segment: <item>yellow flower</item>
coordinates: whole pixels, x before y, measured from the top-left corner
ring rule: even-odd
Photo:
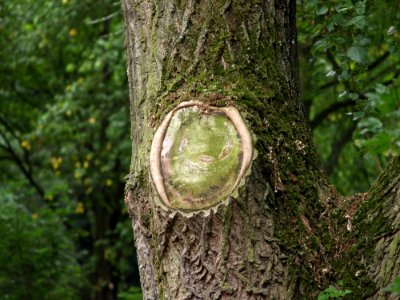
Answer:
[[[68,33],[70,37],[75,37],[77,34],[77,29],[75,28],[71,28]]]
[[[27,150],[30,150],[31,148],[31,146],[29,142],[25,140],[20,143],[21,147]]]
[[[63,160],[63,158],[61,157],[53,157],[49,159],[51,160],[50,161],[52,165],[54,170],[58,170],[58,169],[60,165]]]
[[[91,116],[88,120],[89,125],[90,124],[94,124],[96,122],[96,118],[92,117]]]
[[[62,0],[62,3],[65,4],[63,5],[68,4],[69,0]]]
[[[89,161],[85,161],[83,164],[83,168],[86,169],[89,167]]]
[[[113,182],[111,179],[107,179],[105,183],[107,187],[108,186],[112,186]]]
[[[37,219],[38,218],[38,214],[33,214],[31,215],[32,219]]]
[[[75,209],[75,213],[78,214],[83,214],[85,210],[84,205],[82,202],[78,202],[76,207]]]

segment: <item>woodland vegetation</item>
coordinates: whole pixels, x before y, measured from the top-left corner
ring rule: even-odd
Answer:
[[[138,267],[128,210],[123,202],[126,176],[129,172],[131,148],[128,77],[124,37],[124,20],[120,2],[112,0],[97,1],[57,0],[11,0],[0,3],[0,281],[0,299],[64,299],[127,300],[142,299]],[[334,188],[343,195],[355,195],[360,200],[393,158],[399,157],[400,149],[400,7],[398,1],[338,0],[333,1],[299,0],[297,4],[297,47],[299,67],[300,93],[319,158]],[[320,299],[351,297],[353,287],[345,277],[328,285],[315,288],[315,295]],[[386,287],[388,294],[400,295],[400,276]],[[392,260],[400,260],[400,241],[393,250]]]

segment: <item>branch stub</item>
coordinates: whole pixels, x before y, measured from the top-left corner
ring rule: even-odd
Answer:
[[[252,143],[251,136],[238,110],[234,106],[222,107],[213,107],[199,101],[188,101],[180,104],[167,114],[155,134],[152,144],[150,155],[150,170],[154,184],[162,203],[169,208],[187,212],[207,209],[215,206],[229,198],[238,186],[246,172],[252,160]]]

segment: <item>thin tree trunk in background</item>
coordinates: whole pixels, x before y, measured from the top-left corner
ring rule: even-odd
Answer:
[[[302,299],[315,298],[321,289],[345,275],[348,249],[359,240],[354,231],[347,231],[346,217],[348,207],[338,205],[341,199],[329,185],[316,157],[298,93],[295,17],[295,1],[231,1],[181,1],[123,0],[130,95],[132,150],[131,172],[127,184],[125,201],[131,214],[144,299]],[[207,216],[200,213],[187,217],[176,211],[161,209],[154,200],[157,195],[151,182],[149,171],[149,152],[154,133],[165,115],[179,103],[187,100],[197,100],[217,106],[233,105],[239,109],[254,137],[253,142],[257,155],[245,184],[239,191],[239,195]],[[365,276],[355,277],[349,285],[357,289],[353,295],[361,295],[364,291],[358,280],[375,288],[369,271]]]

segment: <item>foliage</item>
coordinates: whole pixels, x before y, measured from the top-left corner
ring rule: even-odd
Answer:
[[[318,300],[340,299],[343,297],[352,293],[352,291],[348,290],[342,290],[337,288],[333,286],[330,286],[318,294]],[[342,288],[343,287],[343,283],[344,282],[340,281],[338,282],[338,286]]]
[[[400,294],[400,277],[397,277],[393,283],[388,286],[385,290],[394,294]]]
[[[89,299],[93,293],[100,293],[109,287],[114,295],[127,289],[133,284],[139,284],[128,214],[123,207],[124,175],[128,173],[130,151],[128,109],[128,93],[125,70],[122,17],[120,13],[120,3],[108,0],[99,2],[68,0],[56,1],[16,0],[3,3],[0,10],[0,52],[2,80],[0,84],[0,190],[7,190],[17,207],[28,215],[41,216],[30,225],[42,222],[42,229],[32,232],[32,238],[43,234],[43,245],[61,242],[69,245],[71,258],[65,261],[65,276],[70,275],[67,268],[78,268],[84,278],[90,278],[91,284],[69,286],[71,295],[78,293]],[[53,270],[51,264],[56,263],[57,255],[48,259],[47,265],[40,259],[30,261],[31,267],[25,275],[30,277],[37,275],[37,280],[44,281]],[[20,240],[13,239],[12,234],[16,231],[3,231],[4,239],[0,241],[2,250],[4,240],[10,244],[7,250],[17,247],[19,242],[25,249],[32,241],[30,236]],[[49,285],[46,294],[58,293],[58,285]],[[51,235],[44,228],[63,228],[62,233],[56,230]],[[38,285],[36,293],[44,297],[44,290]],[[8,261],[4,269],[15,267]],[[30,218],[26,217],[24,224],[28,227]],[[63,236],[63,240],[59,242],[56,233]],[[19,299],[27,299],[31,297],[14,296]],[[2,203],[5,195],[1,193]]]
[[[0,253],[0,287],[3,299],[77,299],[79,290],[84,288],[88,283],[85,278],[81,268],[77,261],[77,254],[71,241],[65,236],[65,229],[61,226],[57,215],[45,208],[38,210],[33,214],[9,195],[2,199],[2,208],[0,212],[0,238],[1,242]]]
[[[136,287],[130,287],[128,291],[118,294],[118,299],[121,300],[142,300],[143,298],[142,293],[140,288]]]
[[[345,193],[365,191],[391,158],[400,153],[400,97],[398,91],[400,83],[399,53],[400,47],[400,18],[397,1],[342,0],[336,1],[306,0],[299,3],[298,17],[300,61],[301,69],[302,96],[310,116],[315,142],[328,173],[338,189]]]
[[[341,297],[342,297],[352,293],[351,292],[350,290],[344,290],[344,291],[336,289],[335,287],[331,286],[329,287],[320,293],[319,292],[318,299],[318,300],[322,300],[337,299],[341,299]]]

